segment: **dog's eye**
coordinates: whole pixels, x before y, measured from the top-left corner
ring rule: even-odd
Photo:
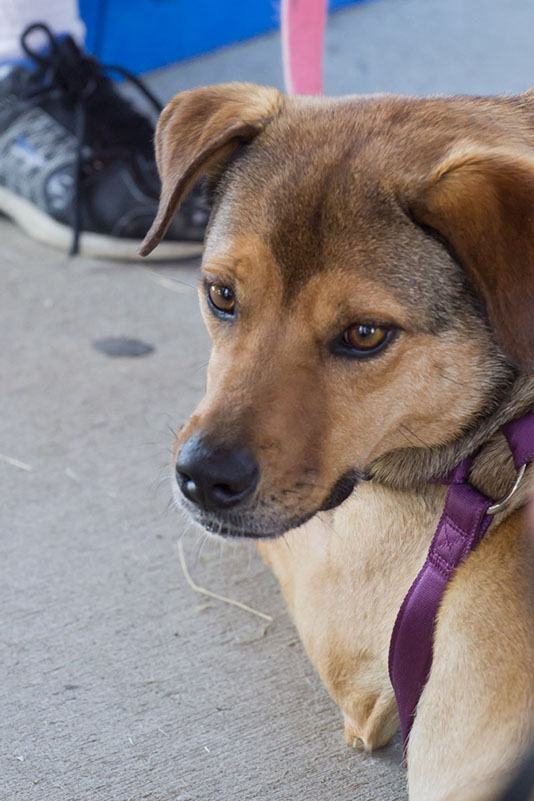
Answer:
[[[346,329],[341,336],[340,343],[347,355],[351,355],[364,357],[375,353],[382,349],[389,341],[393,334],[393,330],[388,328],[366,324],[357,323]]]
[[[356,324],[347,329],[343,335],[343,340],[346,345],[361,350],[373,350],[377,347],[382,344],[387,335],[387,330],[379,327],[361,324]]]
[[[234,292],[227,286],[217,283],[212,283],[208,285],[207,290],[208,298],[212,306],[218,311],[228,315],[232,315],[234,314],[236,302]]]

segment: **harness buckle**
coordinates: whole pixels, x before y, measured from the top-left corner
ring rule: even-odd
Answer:
[[[487,510],[486,514],[493,515],[499,511],[509,502],[516,492],[520,485],[526,470],[526,464],[522,465],[517,473],[515,481],[511,489],[503,499],[491,505]]]

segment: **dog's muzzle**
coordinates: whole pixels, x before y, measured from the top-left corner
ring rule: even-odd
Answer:
[[[280,536],[292,529],[299,527],[315,516],[317,512],[330,510],[340,505],[350,496],[359,480],[359,470],[349,470],[339,478],[326,498],[319,507],[289,510],[285,505],[270,505],[258,500],[257,490],[260,476],[259,467],[250,451],[240,446],[223,446],[201,433],[197,433],[183,443],[178,454],[175,467],[177,486],[184,501],[183,505],[192,517],[209,532],[227,537],[270,538]]]

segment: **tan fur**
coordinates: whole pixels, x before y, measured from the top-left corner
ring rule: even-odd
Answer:
[[[533,98],[434,98],[358,97],[335,100],[283,97],[274,90],[235,84],[178,95],[164,113],[157,132],[157,154],[163,185],[160,210],[142,253],[155,247],[189,185],[207,170],[213,173],[215,205],[202,264],[203,277],[232,287],[239,309],[234,322],[216,320],[201,289],[201,305],[213,342],[206,395],[176,438],[174,453],[190,436],[200,434],[217,448],[248,447],[258,463],[261,478],[253,499],[237,512],[208,518],[190,504],[185,508],[205,526],[226,525],[236,536],[285,536],[259,542],[260,551],[277,575],[307,653],[344,716],[345,740],[369,751],[388,742],[399,724],[387,667],[389,640],[399,606],[423,562],[443,505],[445,488],[433,482],[474,449],[483,447],[471,475],[474,484],[496,499],[510,487],[515,474],[499,425],[534,408],[532,317],[534,301],[534,158]],[[534,717],[534,642],[528,566],[530,559],[522,512],[525,487],[496,519],[485,540],[456,573],[440,610],[431,675],[420,702],[409,745],[408,776],[411,801],[491,801],[503,785],[528,742]],[[347,326],[361,321],[398,328],[398,335],[380,356],[362,362],[340,357],[331,345]],[[348,470],[366,478],[344,503],[324,513],[333,487]]]

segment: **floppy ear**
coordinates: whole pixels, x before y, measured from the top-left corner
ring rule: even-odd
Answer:
[[[215,165],[224,161],[242,144],[254,138],[280,109],[283,96],[278,90],[245,83],[232,83],[201,88],[176,95],[162,112],[156,130],[156,160],[162,184],[159,206],[157,215],[139,250],[140,255],[147,256],[162,239],[180,204],[197,179]]]
[[[412,214],[418,223],[436,230],[447,242],[484,302],[490,322],[506,353],[517,366],[527,369],[534,368],[534,156],[527,151],[486,150],[475,145],[468,144],[457,149],[435,170],[423,191],[412,205]]]

